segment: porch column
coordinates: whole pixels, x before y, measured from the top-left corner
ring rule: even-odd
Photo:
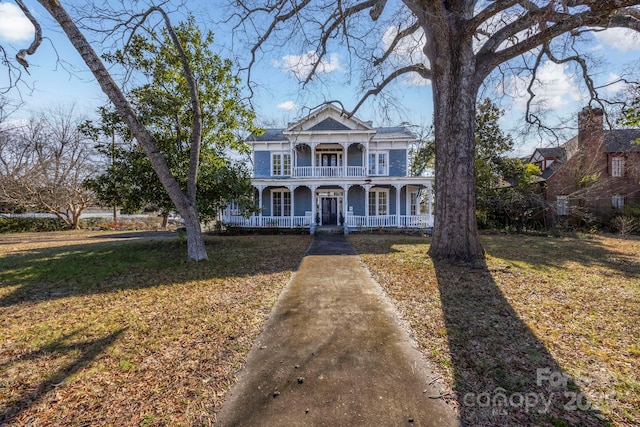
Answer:
[[[290,195],[291,204],[290,209],[290,222],[291,220],[290,228],[294,227],[295,208],[294,201],[294,195],[296,186],[292,185],[288,185],[287,188],[289,189]]]
[[[298,150],[297,150],[295,145],[294,144],[291,150],[292,151],[291,156],[291,166],[292,170],[291,171],[291,175],[292,177],[297,176],[296,171],[298,162],[297,155]]]
[[[343,226],[343,230],[344,234],[348,234],[347,218],[348,206],[348,191],[350,187],[350,185],[346,184],[344,184],[340,186],[343,190],[343,201],[342,216],[344,220]]]
[[[263,208],[263,191],[264,187],[261,185],[256,186],[257,190],[258,188],[259,196],[259,207],[258,220],[259,226],[258,224],[259,227],[262,222]]]
[[[400,228],[400,222],[401,218],[400,211],[400,193],[402,186],[403,185],[397,184],[394,186],[396,190],[396,227]]]
[[[343,150],[343,177],[346,177],[347,175],[347,163],[348,165],[347,158],[347,154],[349,143],[341,143],[340,145],[342,146]]]
[[[317,176],[316,171],[316,160],[316,151],[317,143],[308,143],[310,144],[311,152],[311,167],[312,165],[311,176],[313,177]]]
[[[316,215],[316,190],[318,186],[316,185],[310,185],[309,187],[311,191],[312,214],[310,228],[310,234],[314,234],[316,225],[315,221]]]
[[[430,226],[433,226],[434,222],[433,213],[433,181],[429,180],[427,184],[427,196],[428,218],[428,222]]]
[[[372,185],[368,184],[370,185],[365,185],[363,186],[365,190],[365,227],[369,227],[370,226],[369,219],[369,192],[372,186]]]

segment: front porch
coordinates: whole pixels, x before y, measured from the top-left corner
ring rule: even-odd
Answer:
[[[316,227],[331,226],[342,226],[345,233],[356,230],[382,228],[400,228],[425,229],[433,227],[432,201],[433,197],[432,180],[419,185],[413,177],[410,183],[319,185],[294,184],[285,185],[275,182],[254,185],[255,189],[255,199],[260,210],[259,214],[249,217],[245,217],[231,207],[225,211],[221,219],[226,226],[253,228],[308,228],[313,234]]]

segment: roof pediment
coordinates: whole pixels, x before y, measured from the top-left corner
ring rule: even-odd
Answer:
[[[307,116],[292,124],[285,130],[285,133],[316,132],[327,132],[364,131],[375,132],[370,123],[362,121],[353,116],[347,117],[343,110],[332,104],[326,104],[310,112]]]
[[[344,124],[331,117],[329,117],[310,128],[307,130],[314,131],[337,130],[349,130],[351,129]]]

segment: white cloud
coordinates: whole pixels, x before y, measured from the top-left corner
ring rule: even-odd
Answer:
[[[15,5],[11,3],[0,3],[0,39],[12,42],[29,40],[33,38],[34,32],[34,28],[30,21],[26,18],[20,9]]]
[[[581,95],[579,85],[577,84],[575,74],[570,72],[567,64],[556,64],[550,61],[546,61],[537,71],[536,80],[532,86],[532,90],[536,95],[532,103],[532,107],[535,111],[552,110],[558,110],[572,103],[581,99]],[[525,110],[529,96],[527,90],[530,79],[517,76],[513,76],[504,80],[501,84],[499,90],[514,98],[514,107]]]
[[[285,111],[291,111],[295,109],[296,107],[296,105],[294,101],[288,100],[277,105],[276,107],[278,110]]]
[[[292,73],[299,79],[306,79],[313,70],[313,65],[319,61],[319,55],[314,51],[310,51],[305,54],[299,55],[286,55],[279,61],[273,61],[273,65],[276,67]],[[315,71],[316,74],[328,73],[339,70],[341,69],[339,64],[338,55],[334,53],[329,55],[328,60],[325,58],[320,61]]]
[[[607,46],[612,47],[617,50],[624,52],[635,50],[640,50],[640,38],[637,32],[633,30],[622,28],[611,28],[603,31],[596,32],[594,33],[597,40],[601,43]]]

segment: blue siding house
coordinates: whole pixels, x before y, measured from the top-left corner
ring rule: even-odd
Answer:
[[[387,227],[406,228],[427,228],[433,225],[432,207],[433,177],[410,176],[409,149],[416,136],[405,127],[373,128],[371,123],[343,115],[342,110],[331,104],[327,104],[285,129],[268,129],[261,137],[252,137],[250,142],[253,148],[253,183],[259,214],[247,218],[237,215],[231,206],[222,218],[227,225],[251,227],[308,228],[313,233],[316,227],[343,227],[345,234],[354,229]]]

